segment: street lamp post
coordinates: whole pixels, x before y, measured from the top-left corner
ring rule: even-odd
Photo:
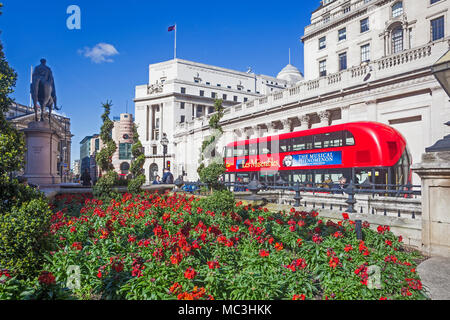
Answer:
[[[445,92],[450,98],[450,50],[439,59],[432,67],[432,72],[436,79],[440,84]],[[450,151],[450,135],[447,135],[442,139],[436,142],[432,147],[426,148],[426,152],[435,152]],[[450,121],[444,124],[450,127]]]
[[[160,142],[163,147],[163,171],[166,167],[166,162],[165,160],[167,152],[167,148],[169,143],[169,141],[165,132],[164,134],[163,132],[162,137],[162,138]]]

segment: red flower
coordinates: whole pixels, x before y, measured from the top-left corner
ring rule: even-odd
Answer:
[[[97,274],[97,277],[100,278],[102,277],[102,274],[100,270],[99,270]]]
[[[353,247],[350,245],[346,245],[345,249],[344,247],[345,252],[349,252],[349,251],[353,250]]]
[[[73,246],[71,247],[77,250],[82,250],[82,244],[79,242],[75,242],[71,245]]]
[[[220,267],[219,262],[215,260],[216,261],[209,261],[207,262],[209,269],[221,268]]]
[[[42,285],[52,285],[56,283],[54,275],[50,272],[46,271],[42,271],[38,279],[39,283]]]
[[[319,236],[319,235],[315,235],[312,237],[312,241],[315,243],[319,244],[323,241],[322,237]]]
[[[260,250],[259,254],[261,257],[265,257],[269,256],[269,252],[265,250]]]
[[[190,268],[187,268],[184,274],[185,278],[188,279],[192,280],[197,274],[197,273],[192,267],[188,267]]]
[[[238,232],[239,230],[239,226],[233,226],[230,228],[231,232]]]
[[[305,300],[306,298],[304,294],[298,295],[296,294],[294,295],[292,300]]]
[[[349,215],[347,213],[343,213],[342,215],[344,219],[344,220],[348,220],[349,219]]]
[[[182,290],[182,286],[177,282],[173,284],[169,290],[170,290],[170,292],[174,294],[175,292],[175,294],[180,291]]]
[[[278,251],[284,250],[283,249],[283,244],[282,243],[278,243],[278,241],[275,245],[275,249]]]
[[[329,266],[334,269],[339,265],[339,258],[335,257],[331,257],[333,258],[330,258],[329,262]]]

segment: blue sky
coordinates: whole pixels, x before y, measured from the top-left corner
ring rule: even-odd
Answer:
[[[303,47],[300,40],[305,26],[309,24],[311,12],[319,6],[319,0],[287,1],[179,1],[132,0],[122,1],[100,0],[0,0],[4,5],[0,21],[1,39],[7,59],[19,75],[14,96],[17,102],[28,105],[29,98],[30,67],[38,65],[41,57],[45,57],[54,74],[58,102],[63,108],[60,112],[71,118],[73,138],[72,145],[72,160],[79,159],[79,142],[86,136],[98,132],[101,125],[101,102],[113,100],[112,117],[125,112],[127,103],[129,112],[134,113],[134,86],[147,83],[149,64],[173,59],[173,32],[169,33],[167,28],[177,22],[177,57],[188,60],[244,71],[250,66],[258,74],[276,75],[288,62],[288,48],[292,53],[292,63],[303,72]],[[69,16],[66,12],[69,5],[78,5],[81,10],[81,30],[69,30],[65,23]],[[95,55],[103,52],[113,54],[109,56]],[[92,51],[99,44],[103,44]]]

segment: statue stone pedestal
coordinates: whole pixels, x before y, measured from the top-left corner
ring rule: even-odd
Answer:
[[[428,152],[422,155],[422,163],[413,165],[413,172],[417,173],[420,177],[422,182],[422,251],[431,256],[437,256],[450,257],[450,151],[445,151],[441,152]]]
[[[61,183],[61,178],[58,174],[57,162],[58,150],[58,145],[60,138],[55,131],[51,129],[49,123],[45,121],[46,122],[32,122],[28,124],[28,128],[22,130],[25,135],[26,141],[25,172],[24,177],[27,178],[28,182],[29,183],[41,186],[48,185],[52,185]]]

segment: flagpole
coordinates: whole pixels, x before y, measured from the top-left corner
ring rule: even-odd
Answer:
[[[176,42],[177,38],[177,24],[175,24],[175,33],[174,48],[174,59],[176,59],[176,54],[177,40]]]

